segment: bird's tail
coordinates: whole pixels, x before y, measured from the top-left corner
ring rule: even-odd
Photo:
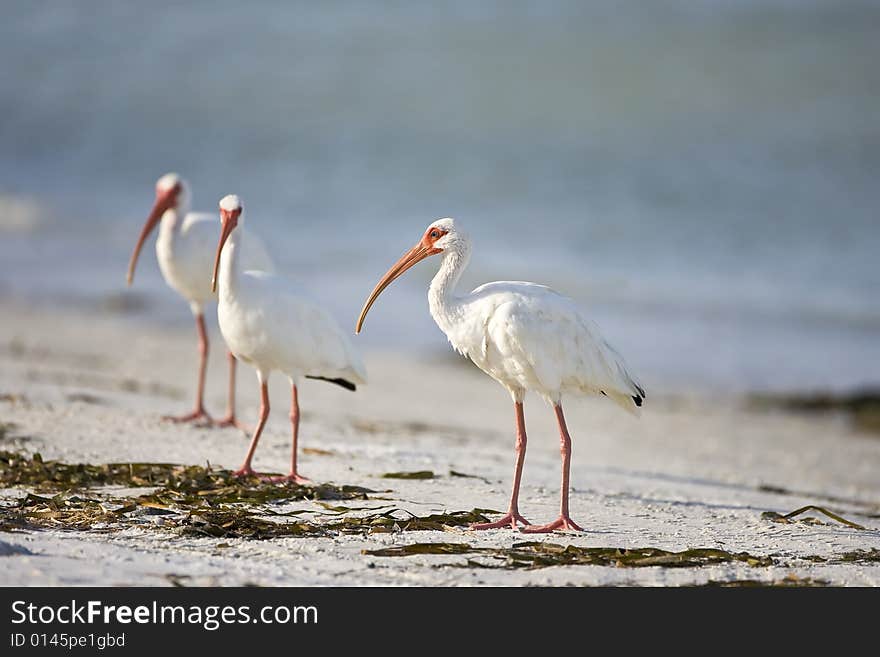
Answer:
[[[644,388],[631,377],[626,370],[620,367],[619,372],[624,384],[621,390],[617,389],[604,391],[604,394],[630,413],[637,416],[640,414],[640,410],[643,405],[646,395]]]
[[[306,375],[305,378],[309,379],[326,381],[340,386],[351,391],[356,391],[356,384],[344,378],[335,378],[320,376]]]
[[[606,391],[605,395],[632,415],[636,416],[640,416],[641,398],[635,395],[629,396],[627,394],[616,391]],[[640,401],[634,401],[638,399]]]

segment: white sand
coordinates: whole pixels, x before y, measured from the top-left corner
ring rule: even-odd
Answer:
[[[854,550],[880,547],[880,437],[852,432],[842,418],[748,411],[739,400],[665,395],[653,384],[641,419],[633,419],[605,399],[569,401],[566,410],[574,440],[572,516],[588,530],[582,534],[554,534],[536,539],[583,546],[656,547],[672,550],[707,547],[777,556],[778,566],[757,568],[742,564],[695,568],[626,568],[575,566],[516,571],[464,568],[466,556],[371,557],[360,550],[418,542],[456,542],[503,547],[531,539],[511,530],[419,532],[262,541],[198,539],[138,528],[108,533],[52,531],[0,533],[0,585],[87,585],[250,584],[271,585],[698,584],[713,580],[778,580],[792,574],[844,585],[880,585],[880,564],[816,564],[804,557],[830,557]],[[201,429],[159,422],[159,414],[189,410],[194,374],[194,336],[187,331],[160,330],[131,318],[31,310],[6,302],[0,306],[0,393],[19,397],[0,402],[0,422],[13,422],[17,433],[31,438],[19,447],[69,462],[161,461],[238,467],[248,440],[238,431]],[[366,358],[372,383],[354,393],[316,381],[301,386],[301,446],[331,450],[331,455],[302,454],[300,471],[314,480],[394,489],[385,500],[354,504],[393,505],[417,513],[506,507],[513,461],[513,412],[504,390],[467,363],[433,359],[423,362],[397,354],[371,353]],[[532,396],[525,401],[529,440],[520,509],[532,522],[546,522],[557,516],[559,467],[558,440],[551,411]],[[284,471],[288,458],[287,381],[277,376],[270,390],[274,407],[254,463],[258,470]],[[762,511],[788,512],[806,504],[824,505],[869,528],[865,532],[837,524],[777,524],[761,518]],[[208,408],[218,414],[224,409],[225,363],[219,339],[214,340],[209,371]],[[251,423],[257,410],[256,384],[251,370],[240,367],[240,413]],[[380,479],[382,472],[432,469],[440,478],[410,481]],[[762,484],[801,492],[784,494],[761,491]],[[477,475],[485,479],[448,476],[450,470]],[[23,492],[9,489],[1,494],[10,500]]]

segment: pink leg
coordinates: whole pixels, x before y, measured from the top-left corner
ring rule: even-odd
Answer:
[[[584,530],[571,519],[569,512],[569,486],[571,451],[571,439],[565,421],[561,404],[556,404],[555,411],[560,431],[562,462],[561,506],[559,519],[545,525],[525,528],[521,531],[528,533],[545,533],[560,529],[579,531]]]
[[[204,389],[208,350],[208,346],[207,333],[205,327],[204,317],[201,313],[196,316],[196,323],[198,335],[198,347],[200,358],[195,408],[192,412],[181,416],[164,416],[163,419],[174,422],[188,422],[199,420],[207,422],[212,421],[205,409],[203,403]]]
[[[222,419],[213,423],[216,427],[235,427],[240,429],[246,433],[250,432],[249,428],[238,420],[235,413],[236,387],[236,367],[237,361],[235,357],[231,352],[227,352],[227,356],[229,365],[228,398],[227,411],[226,416]]]
[[[261,434],[269,414],[270,409],[268,395],[268,385],[266,381],[261,381],[261,401],[259,421],[256,427],[244,462],[241,468],[233,473],[236,477],[253,476],[256,474],[252,468],[251,463]]]
[[[292,430],[292,444],[291,467],[289,474],[286,476],[273,478],[272,481],[286,481],[301,484],[310,483],[309,479],[298,474],[297,465],[298,443],[299,414],[298,393],[297,387],[294,383],[292,386],[290,418]]]
[[[508,513],[499,520],[494,522],[472,524],[470,528],[476,530],[492,529],[508,527],[515,529],[517,521],[525,525],[531,525],[518,511],[518,499],[520,484],[526,449],[527,439],[522,402],[515,402],[516,420],[516,461],[512,491]]]

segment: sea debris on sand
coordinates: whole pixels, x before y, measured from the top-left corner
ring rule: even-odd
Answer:
[[[790,574],[783,578],[771,580],[747,579],[723,580],[711,580],[703,584],[695,585],[697,587],[718,588],[809,588],[831,586],[830,582],[825,580],[808,577],[801,577],[794,574]]]
[[[164,463],[148,463],[70,464],[53,460],[45,461],[38,452],[32,455],[0,450],[0,487],[25,486],[41,491],[77,491],[103,486],[122,486],[131,488],[154,487],[153,500],[160,505],[173,503],[197,505],[243,502],[260,503],[287,500],[334,500],[365,499],[373,490],[357,486],[324,484],[314,485],[300,485],[288,482],[268,483],[257,477],[236,477],[231,471],[205,466],[183,465]]]
[[[330,536],[336,534],[364,534],[419,531],[439,531],[469,526],[472,522],[486,522],[485,510],[456,511],[419,516],[397,508],[383,509],[374,513],[336,517],[329,521],[307,520],[291,517],[317,512],[305,509],[280,512],[259,506],[248,506],[238,503],[207,504],[200,500],[194,503],[182,499],[165,504],[158,501],[154,493],[133,498],[86,497],[61,493],[52,497],[30,493],[13,505],[0,508],[0,530],[9,531],[46,528],[80,531],[96,530],[113,531],[134,527],[178,531],[183,534],[208,536],[216,538],[241,538],[259,540],[285,537]],[[338,514],[349,507],[335,506],[333,512]]]
[[[511,548],[475,547],[465,543],[417,543],[363,551],[370,556],[397,557],[431,554],[441,554],[472,555],[476,557],[489,557],[488,561],[468,559],[466,567],[514,569],[536,569],[554,566],[593,565],[634,568],[652,566],[675,567],[698,567],[733,562],[741,562],[751,566],[767,566],[775,564],[773,557],[752,555],[745,552],[735,553],[713,548],[696,548],[675,552],[649,547],[641,548],[588,547],[539,542],[514,543]]]
[[[436,477],[433,471],[423,470],[425,471],[412,471],[390,472],[382,474],[382,478],[391,479],[405,479],[409,480],[428,479],[432,479]]]
[[[773,511],[767,511],[762,514],[762,518],[775,522],[786,524],[794,522],[794,518],[809,511],[816,511],[840,523],[858,530],[865,530],[865,527],[830,511],[823,507],[815,505],[807,505],[784,515]],[[825,524],[813,518],[805,518],[804,521],[814,524]]]

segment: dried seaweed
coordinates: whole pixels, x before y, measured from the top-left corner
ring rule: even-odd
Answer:
[[[370,490],[352,486],[300,486],[290,483],[270,483],[254,477],[239,480],[228,470],[158,463],[72,464],[43,460],[38,453],[30,457],[11,452],[0,452],[0,486],[25,486],[36,491],[0,509],[0,531],[9,532],[48,528],[65,530],[106,532],[134,528],[219,539],[257,540],[418,531],[441,531],[487,521],[487,514],[498,513],[484,508],[419,516],[400,508],[338,504],[339,500],[367,500]],[[525,541],[507,548],[475,547],[465,543],[420,543],[363,551],[367,555],[391,557],[418,554],[456,555],[466,557],[465,563],[445,564],[460,567],[508,569],[537,569],[554,566],[597,565],[620,567],[695,567],[734,562],[763,567],[777,562],[773,557],[702,548],[673,552],[652,548],[594,548]],[[880,563],[880,549],[857,551],[830,557],[801,557],[815,563]],[[789,581],[746,580],[708,583],[720,586],[781,586],[814,585],[812,580]],[[152,489],[137,497],[116,497],[97,488],[107,485]],[[808,510],[818,511],[846,525],[861,527],[820,507],[809,506],[778,517],[783,523]],[[293,500],[315,501],[324,511],[313,507],[291,510],[272,509],[270,505]],[[293,517],[313,513],[308,519]]]
[[[184,534],[206,536],[217,538],[241,538],[257,540],[294,536],[317,536],[326,535],[326,531],[319,525],[297,520],[293,522],[276,522],[263,519],[240,509],[226,509],[218,510],[212,509],[207,511],[192,512],[178,522],[177,525]]]
[[[58,495],[51,498],[30,494],[18,502],[15,508],[5,512],[30,528],[53,528],[67,530],[100,530],[109,531],[132,527],[143,527],[148,526],[143,520],[144,512],[150,510],[150,503],[143,504],[144,497],[129,499],[97,499]],[[324,532],[319,526],[301,522],[274,522],[263,519],[246,509],[236,507],[219,509],[182,510],[172,511],[157,524],[151,527],[162,530],[178,530],[184,534],[217,537],[265,539],[286,536],[319,535]]]
[[[767,484],[763,484],[756,487],[756,490],[761,492],[792,497],[807,498],[820,498],[829,502],[836,504],[858,507],[863,507],[875,511],[879,508],[877,503],[861,499],[848,498],[844,497],[821,493],[788,489],[780,486]],[[867,515],[873,517],[870,512],[861,515]]]
[[[678,552],[665,551],[658,548],[595,548],[537,542],[516,543],[510,548],[475,547],[460,543],[420,543],[363,551],[370,556],[400,557],[421,554],[470,554],[489,558],[489,561],[468,560],[466,565],[470,567],[512,569],[535,569],[556,566],[583,565],[595,565],[621,567],[643,567],[652,566],[675,567],[698,567],[733,562],[741,562],[753,566],[766,566],[774,564],[772,557],[752,555],[744,552],[734,553],[712,548],[696,548]]]
[[[484,514],[494,512],[478,508],[470,511],[457,511],[433,514],[426,516],[417,516],[402,509],[393,509],[360,517],[345,517],[335,523],[325,525],[328,529],[345,533],[387,533],[399,531],[442,531],[452,528],[467,527],[474,523],[487,522],[488,518]],[[406,517],[399,517],[402,512]]]
[[[400,518],[401,509],[393,509],[363,516],[349,516],[328,522],[308,522],[300,520],[293,522],[274,522],[240,510],[225,509],[202,512],[193,512],[181,525],[186,533],[196,533],[218,537],[234,537],[254,539],[262,539],[286,536],[325,536],[337,533],[352,534],[361,534],[418,531],[437,531],[455,527],[467,526],[473,522],[485,522],[486,518],[479,510],[452,512],[421,517],[411,514],[405,518]]]
[[[491,482],[487,479],[478,475],[473,475],[453,470],[449,470],[449,475],[452,477],[477,479],[486,483],[490,483]]]
[[[312,455],[327,456],[334,455],[334,451],[325,449],[310,447],[303,447],[300,451],[304,454]]]
[[[303,486],[287,482],[269,483],[256,477],[237,478],[230,471],[198,466],[186,466],[160,463],[74,464],[43,460],[39,454],[28,457],[12,452],[0,452],[0,486],[27,486],[38,491],[58,493],[52,497],[30,494],[18,502],[14,508],[6,508],[0,530],[11,531],[21,527],[47,527],[71,530],[115,530],[130,526],[149,526],[217,537],[269,538],[284,536],[318,535],[328,531],[319,526],[301,522],[273,522],[259,516],[289,516],[306,511],[273,512],[265,504],[296,500],[339,500],[368,499],[369,488],[325,484]],[[153,491],[132,498],[96,497],[95,487],[109,485],[130,487],[155,487]],[[77,494],[90,488],[89,496]],[[152,521],[148,516],[163,516]]]
[[[97,405],[107,404],[106,400],[96,395],[84,392],[74,392],[66,395],[66,400],[70,402],[80,402],[88,404]]]
[[[20,513],[16,509],[7,507],[0,507],[0,532],[13,533],[34,529],[34,526]]]
[[[791,574],[782,579],[766,581],[752,579],[732,580],[711,580],[701,585],[695,585],[699,587],[713,588],[717,587],[726,588],[799,588],[822,587],[830,586],[829,581],[807,577],[801,577]]]
[[[27,486],[42,491],[75,491],[98,486],[155,487],[159,489],[149,496],[155,504],[166,505],[173,503],[195,505],[244,502],[261,503],[284,500],[333,500],[366,499],[370,489],[346,485],[299,485],[288,482],[270,483],[256,477],[238,478],[230,471],[204,466],[188,466],[165,463],[149,463],[69,464],[58,461],[44,461],[39,453],[28,457],[17,452],[0,451],[0,486]]]
[[[169,581],[173,587],[183,588],[187,586],[186,581],[191,579],[191,576],[187,575],[181,575],[170,573],[165,575],[165,579]]]
[[[19,453],[7,451],[0,451],[0,484],[7,487],[22,485],[36,487],[41,489],[72,490],[98,485],[157,486],[167,481],[170,470],[176,466],[169,464],[105,464],[101,465],[81,464],[68,464],[56,461],[44,461],[38,452],[29,457]]]
[[[437,476],[431,471],[413,471],[411,472],[391,472],[382,474],[382,478],[391,479],[407,479],[411,480],[416,479],[432,479]]]
[[[865,564],[880,563],[880,549],[874,548],[856,550],[837,555],[826,556],[816,555],[807,555],[799,558],[813,563],[832,564],[854,563]]]
[[[295,515],[317,512],[305,509],[277,512],[263,506],[251,506],[238,503],[213,505],[203,503],[193,504],[186,501],[165,505],[155,502],[152,494],[129,498],[100,497],[62,493],[50,497],[31,493],[9,506],[0,507],[0,531],[21,531],[45,528],[75,531],[107,532],[135,528],[220,539],[264,540],[268,539],[326,537],[340,534],[363,534],[420,531],[440,531],[485,521],[488,510],[457,511],[418,516],[397,508],[377,510],[373,513],[335,517],[329,521],[292,519]],[[465,563],[442,564],[457,567],[531,570],[555,566],[595,565],[628,568],[648,567],[689,568],[735,562],[757,567],[777,564],[776,557],[706,548],[697,548],[676,552],[652,548],[585,547],[537,542],[514,543],[510,548],[478,547],[456,542],[424,542],[362,551],[365,555],[385,557],[420,555],[456,555],[469,557]],[[854,551],[834,556],[806,556],[801,558],[814,563],[880,563],[880,549]],[[772,586],[821,585],[821,581],[763,581],[747,579],[733,582],[711,582],[706,585],[729,586]],[[336,513],[365,510],[367,508],[324,505]],[[219,543],[216,548],[229,547],[228,543]]]
[[[865,530],[865,527],[854,522],[846,519],[822,507],[814,505],[807,505],[784,515],[776,512],[770,511],[762,513],[762,518],[779,523],[787,524],[793,522],[793,518],[808,511],[814,511],[819,512],[836,521],[847,526],[860,530]],[[801,520],[807,522],[812,521],[813,524],[825,524],[811,518]]]
[[[419,555],[458,555],[469,554],[488,548],[475,548],[468,544],[464,543],[438,542],[440,543],[418,543],[371,550],[362,550],[362,554],[373,556],[388,557],[395,557]]]
[[[209,497],[200,495],[171,497],[167,488],[159,492],[131,498],[99,498],[60,494],[50,497],[30,494],[18,501],[15,506],[3,509],[4,520],[0,524],[0,531],[42,527],[69,530],[96,530],[109,531],[132,527],[179,531],[184,534],[226,538],[264,539],[284,537],[326,536],[340,533],[361,534],[413,531],[440,531],[487,520],[482,509],[417,516],[402,509],[378,507],[378,512],[357,516],[351,515],[325,522],[307,521],[289,517],[316,511],[302,509],[279,513],[263,506],[253,506],[236,503],[214,503]],[[334,513],[364,510],[377,507],[352,507],[323,505]]]
[[[98,530],[115,528],[120,522],[124,515],[136,509],[136,505],[127,501],[113,501],[90,498],[83,498],[76,496],[66,497],[59,495],[50,498],[29,493],[13,507],[4,509],[6,513],[33,528],[38,527],[72,530]]]
[[[71,530],[116,529],[131,526],[178,530],[183,533],[220,537],[260,539],[288,536],[312,536],[336,533],[364,533],[439,530],[487,521],[484,510],[439,513],[421,517],[397,508],[319,504],[332,514],[347,514],[354,511],[374,511],[364,515],[353,515],[320,523],[280,518],[317,512],[305,509],[281,512],[270,509],[267,504],[297,500],[367,500],[372,490],[355,486],[316,485],[303,486],[287,482],[269,483],[257,477],[237,478],[229,471],[200,466],[186,466],[162,463],[70,464],[57,461],[44,461],[38,453],[29,457],[9,451],[0,453],[0,486],[25,486],[38,491],[52,491],[55,496],[47,497],[31,493],[3,513],[7,517],[0,528],[10,530],[22,527],[51,527]],[[97,494],[98,487],[109,485],[133,488],[150,487],[155,489],[137,497],[121,498]]]
[[[318,501],[316,503],[330,513],[337,514],[341,514],[353,511],[374,510],[374,511],[382,508],[386,508],[392,505],[384,505],[379,507],[371,506],[359,506],[355,507],[351,506],[330,504],[330,503]]]
[[[290,482],[269,483],[255,477],[237,478],[228,471],[213,471],[207,476],[201,476],[200,472],[193,476],[171,478],[166,485],[151,494],[142,497],[160,505],[174,504],[178,505],[193,506],[242,503],[257,504],[285,501],[312,500],[336,500],[367,499],[372,490],[358,486],[325,484],[313,485],[301,485]]]
[[[875,563],[880,562],[880,549],[873,548],[869,550],[858,550],[845,553],[831,560],[832,561],[851,563]]]

